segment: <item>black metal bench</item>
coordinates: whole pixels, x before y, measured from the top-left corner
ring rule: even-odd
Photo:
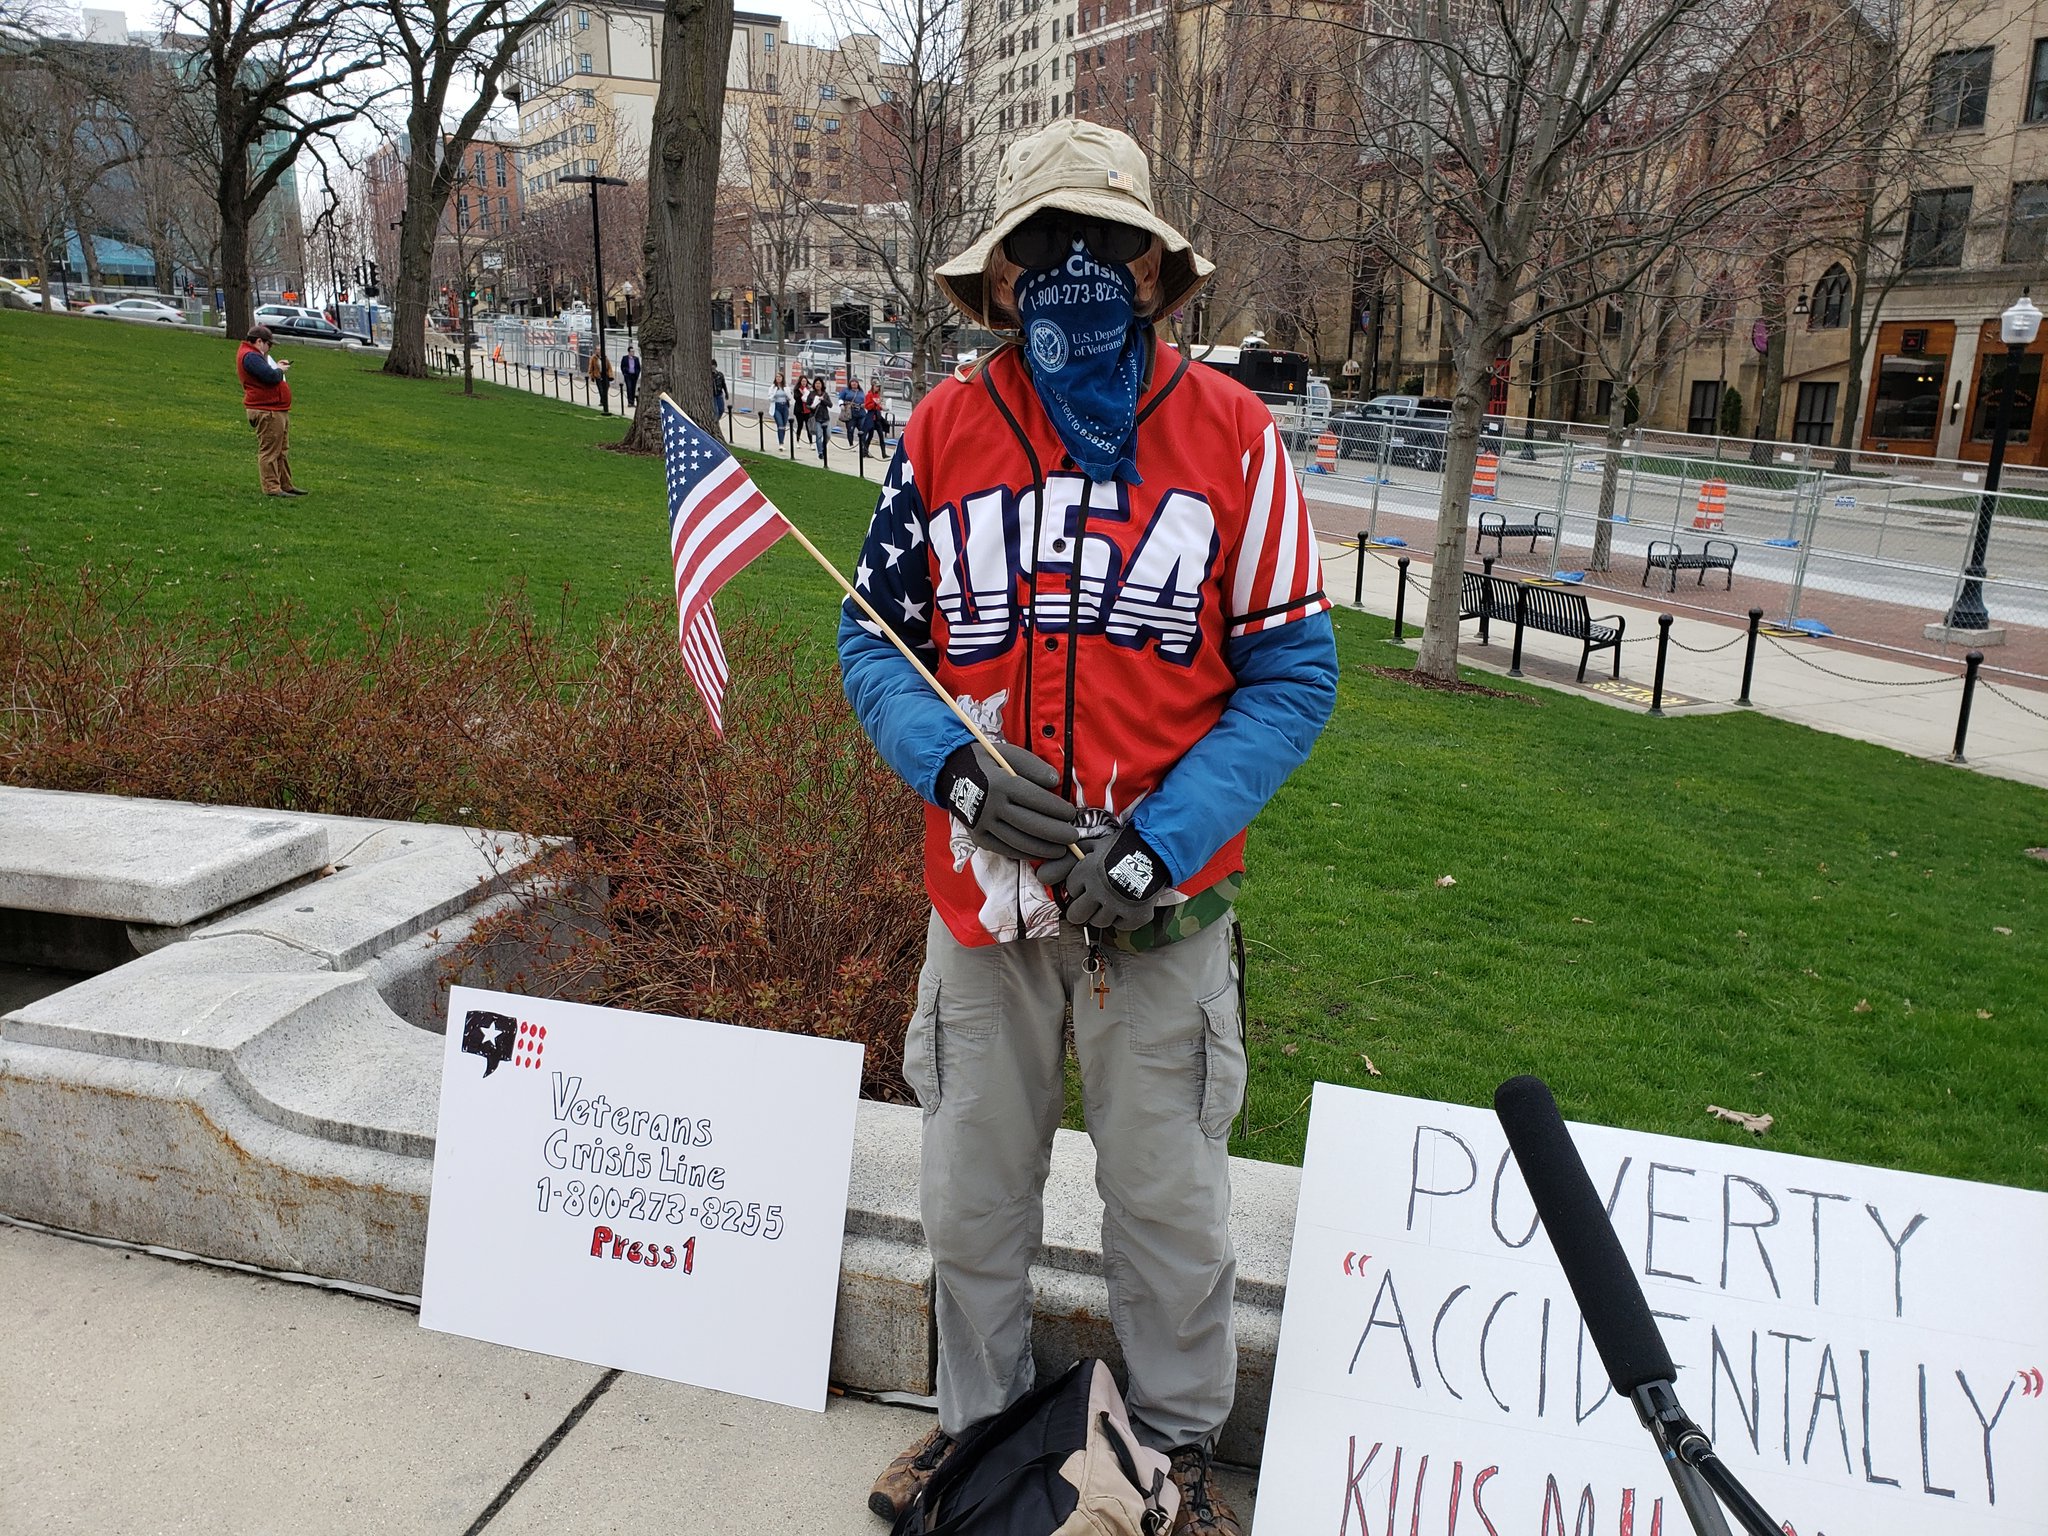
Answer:
[[[1695,584],[1703,586],[1704,576],[1709,570],[1720,569],[1726,572],[1727,589],[1732,591],[1732,572],[1739,550],[1732,541],[1708,539],[1700,551],[1687,551],[1678,543],[1666,541],[1650,541],[1641,585],[1646,585],[1652,569],[1662,569],[1668,571],[1667,592],[1675,590],[1677,574],[1685,569],[1700,572]]]
[[[1475,539],[1475,553],[1480,552],[1483,540],[1491,536],[1496,542],[1496,555],[1502,554],[1502,540],[1507,537],[1528,538],[1530,551],[1534,552],[1538,539],[1548,537],[1555,544],[1559,526],[1557,514],[1536,510],[1528,522],[1510,524],[1505,513],[1484,510],[1479,514],[1477,535]]]
[[[1620,646],[1625,630],[1625,619],[1618,614],[1592,618],[1584,595],[1564,588],[1525,583],[1468,571],[1461,575],[1460,619],[1479,619],[1481,643],[1487,643],[1490,621],[1497,619],[1515,624],[1514,646],[1510,666],[1510,675],[1519,675],[1524,628],[1531,627],[1583,641],[1577,680],[1583,682],[1591,655],[1598,650],[1613,650],[1613,676],[1619,677]]]

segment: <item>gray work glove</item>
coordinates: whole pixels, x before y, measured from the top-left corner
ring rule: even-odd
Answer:
[[[1067,921],[1082,926],[1130,931],[1148,925],[1156,914],[1157,898],[1170,882],[1167,867],[1133,827],[1126,826],[1113,838],[1097,838],[1084,847],[1085,857],[1078,862],[1065,850],[1038,866],[1038,876],[1053,892]]]
[[[1077,808],[1058,795],[1059,771],[1024,747],[998,742],[1003,756],[1018,772],[1008,773],[983,747],[968,742],[947,758],[936,783],[937,801],[965,824],[973,841],[983,849],[1016,860],[1035,860],[1062,854],[1076,836]]]

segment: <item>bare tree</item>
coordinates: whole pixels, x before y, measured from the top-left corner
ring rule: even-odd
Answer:
[[[426,375],[424,336],[436,242],[468,150],[498,97],[498,89],[521,42],[550,15],[553,0],[381,0],[375,9],[376,24],[387,38],[403,78],[405,94],[405,192],[398,249],[393,340],[383,371],[413,377]],[[469,92],[466,105],[451,111],[451,95]]]
[[[719,151],[733,19],[733,0],[664,0],[660,76],[650,147],[644,264],[647,306],[641,331],[642,383],[635,415],[621,447],[642,453],[661,451],[660,399],[669,393],[692,418],[717,432],[712,407],[710,328],[713,221],[704,214],[715,205],[719,182]]]
[[[782,51],[773,100],[747,100],[728,120],[737,130],[736,161],[745,183],[746,206],[744,220],[746,273],[757,293],[770,302],[775,317],[772,337],[779,350],[787,338],[785,319],[792,306],[797,275],[805,264],[818,223],[814,206],[823,191],[816,180],[824,173],[809,132],[798,131],[797,119],[817,112],[818,86],[833,82],[822,63],[837,56],[832,50],[805,45],[786,45]],[[852,174],[860,175],[857,162],[849,163]]]
[[[167,40],[186,55],[173,66],[184,89],[178,127],[182,150],[205,169],[219,214],[220,279],[229,334],[245,331],[252,318],[251,232],[258,209],[282,184],[307,146],[358,117],[371,91],[371,73],[381,61],[376,41],[350,23],[348,0],[169,0],[169,13],[188,28]]]
[[[28,53],[0,59],[0,223],[14,230],[31,256],[46,308],[58,308],[57,284],[51,278],[62,267],[71,224],[72,200],[65,190],[99,171],[87,153],[86,113],[79,92],[65,79]]]
[[[1455,677],[1459,638],[1458,610],[1472,471],[1496,365],[1516,337],[1634,288],[1677,246],[1751,201],[1788,187],[1817,185],[1847,158],[1842,128],[1854,121],[1861,95],[1854,66],[1829,67],[1821,89],[1810,39],[1785,23],[1812,0],[1492,0],[1484,6],[1427,0],[1415,7],[1369,7],[1364,19],[1334,14],[1322,24],[1353,38],[1362,174],[1395,188],[1396,213],[1373,231],[1385,259],[1426,288],[1440,308],[1454,386],[1427,612],[1417,668],[1437,678]],[[1589,197],[1620,195],[1614,163],[1646,157],[1675,162],[1674,196],[1642,207],[1610,203],[1611,218],[1591,229],[1581,219]]]
[[[970,240],[980,211],[965,170],[969,155],[988,142],[993,116],[968,100],[966,43],[984,0],[830,0],[827,6],[854,89],[848,112],[857,122],[857,151],[867,173],[851,196],[815,203],[816,218],[854,255],[854,265],[874,275],[909,334],[911,389],[920,398],[943,353],[943,334],[955,321],[932,273]],[[855,41],[880,44],[856,52]]]

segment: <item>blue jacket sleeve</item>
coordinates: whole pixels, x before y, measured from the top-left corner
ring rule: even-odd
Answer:
[[[886,761],[918,794],[935,803],[936,778],[948,755],[972,738],[967,729],[923,680],[874,621],[849,598],[843,602],[837,642],[845,694],[858,719]],[[900,441],[883,483],[854,579],[856,588],[931,670],[939,661],[930,626],[934,589],[927,539],[928,522],[904,445]]]
[[[1188,877],[1252,819],[1306,757],[1334,709],[1338,673],[1332,620],[1327,611],[1227,642],[1226,655],[1238,683],[1217,723],[1171,769],[1157,790],[1140,804],[1131,819],[1138,832],[1163,859],[1175,881]]]
[[[255,382],[262,385],[273,386],[281,382],[284,377],[283,370],[263,355],[252,350],[244,356],[243,368]]]

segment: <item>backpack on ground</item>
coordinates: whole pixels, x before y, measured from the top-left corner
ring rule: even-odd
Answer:
[[[891,1536],[1166,1536],[1178,1511],[1180,1493],[1168,1475],[1168,1457],[1138,1442],[1110,1369],[1099,1360],[1083,1359],[1050,1384],[1040,1386],[997,1415],[965,1432],[924,1490],[896,1521]]]

